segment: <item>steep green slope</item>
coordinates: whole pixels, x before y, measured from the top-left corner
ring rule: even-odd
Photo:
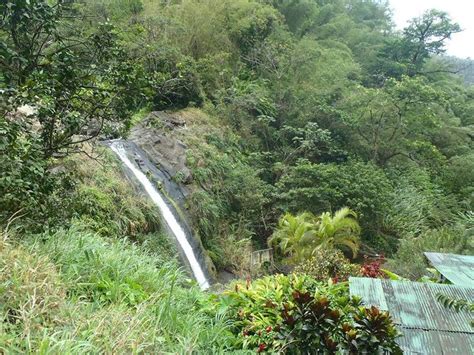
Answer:
[[[275,329],[264,334],[269,342],[261,343],[258,334],[266,330],[256,318],[282,325],[282,309],[274,310],[265,298],[283,297],[293,303],[293,293],[305,295],[309,284],[311,305],[340,291],[325,284],[340,281],[354,274],[384,278],[381,265],[414,280],[427,275],[423,250],[470,254],[474,253],[472,219],[474,200],[473,138],[474,88],[440,61],[450,37],[461,29],[446,13],[432,10],[409,22],[403,31],[394,30],[388,2],[376,0],[70,0],[5,0],[0,5],[0,257],[0,352],[135,352],[176,352],[240,350],[281,350],[292,344],[276,341],[289,338]],[[154,207],[130,188],[115,161],[96,141],[134,135],[142,137],[140,144],[160,147],[160,142],[179,142],[179,169],[170,176],[190,190],[186,206],[194,228],[217,268],[248,280],[223,297],[207,296],[196,289],[179,270],[172,247],[162,231]],[[286,288],[285,295],[266,292],[295,275],[269,277],[252,283],[251,278],[278,271],[290,272],[303,269],[310,281]],[[339,339],[326,338],[320,349],[345,348],[354,329],[338,325]],[[274,265],[250,265],[252,251],[274,247]],[[364,313],[373,320],[382,319],[384,339],[393,346],[390,317],[372,309]],[[186,123],[175,130],[146,114],[163,110]],[[232,298],[252,310],[248,314],[240,312]],[[347,288],[343,285],[339,314],[347,299]],[[314,328],[308,337],[321,336]],[[376,346],[363,340],[362,346]]]
[[[79,182],[69,208],[74,217],[69,226],[37,234],[31,234],[13,229],[3,231],[0,243],[0,350],[9,353],[39,352],[44,353],[74,353],[93,352],[120,353],[218,351],[227,347],[231,337],[223,318],[203,311],[208,299],[180,269],[169,240],[160,231],[156,223],[157,211],[137,194],[123,178],[115,161],[110,158],[100,160],[103,166],[85,157],[74,159],[68,163],[81,171],[73,170]],[[21,224],[21,217],[15,222]]]

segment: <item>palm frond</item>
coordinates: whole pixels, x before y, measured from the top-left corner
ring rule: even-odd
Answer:
[[[356,257],[359,250],[359,242],[358,238],[343,238],[345,239],[337,240],[334,242],[335,246],[344,246],[350,249],[353,255],[353,259],[354,258]]]

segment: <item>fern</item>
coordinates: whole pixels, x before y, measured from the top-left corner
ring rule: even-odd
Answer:
[[[474,313],[474,303],[463,299],[454,299],[448,296],[441,294],[437,294],[437,299],[445,308],[449,309],[454,310],[457,312],[465,311],[464,312]],[[474,319],[470,321],[470,325],[474,327]]]

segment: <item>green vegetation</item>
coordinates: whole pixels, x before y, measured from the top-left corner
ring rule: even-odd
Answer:
[[[69,231],[60,231],[52,235],[40,235],[29,240],[27,246],[16,246],[8,240],[2,240],[0,248],[0,298],[1,302],[0,311],[0,350],[7,353],[41,352],[46,353],[105,352],[109,353],[202,351],[215,348],[220,350],[227,339],[226,324],[217,316],[209,316],[197,306],[205,296],[196,288],[182,288],[187,283],[174,263],[162,259],[156,254],[151,254],[127,241],[108,241],[79,224],[75,224]]]
[[[37,352],[52,353],[89,352],[175,352],[223,349],[227,341],[226,322],[218,315],[208,315],[200,305],[206,302],[207,296],[191,283],[179,268],[171,243],[160,231],[155,210],[133,190],[121,176],[116,162],[107,157],[108,165],[102,165],[87,157],[77,157],[66,163],[78,183],[67,210],[75,212],[69,225],[50,231],[34,234],[15,229],[15,224],[21,224],[21,216],[4,228],[0,240],[0,350],[9,353]]]
[[[333,216],[327,212],[317,217],[307,212],[296,216],[289,214],[284,215],[280,220],[277,228],[273,236],[269,239],[269,243],[281,251],[283,255],[290,257],[291,261],[295,263],[302,262],[312,256],[316,250],[323,249],[345,248],[352,252],[352,256],[356,257],[359,246],[359,239],[360,227],[355,218],[356,214],[348,208],[343,208],[335,212]]]
[[[221,301],[234,317],[230,328],[238,335],[243,347],[257,350],[258,353],[267,350],[271,352],[278,351],[299,354],[304,354],[316,349],[331,353],[357,353],[386,351],[390,353],[402,353],[394,341],[398,334],[392,323],[389,315],[375,308],[367,309],[360,307],[360,300],[349,297],[347,284],[330,285],[319,283],[307,276],[294,275],[290,277],[281,275],[259,279],[251,284],[235,283],[235,290],[227,292]]]
[[[437,296],[437,300],[442,303],[445,308],[452,309],[458,312],[462,311],[470,313],[474,313],[474,303],[463,299],[454,299],[450,297],[443,294],[438,294]],[[471,320],[470,324],[474,327],[474,320]]]
[[[335,282],[342,281],[347,281],[352,276],[361,276],[361,266],[350,262],[341,251],[333,249],[328,249],[318,248],[312,254],[312,256],[306,259],[295,267],[294,273],[308,275],[319,281],[327,282],[329,279]]]
[[[446,14],[434,9],[411,21],[403,31],[394,30],[388,2],[375,0],[67,0],[5,0],[0,5],[0,352],[13,353],[108,353],[264,351],[303,352],[306,345],[320,349],[356,352],[398,351],[390,316],[377,310],[360,308],[358,302],[349,298],[346,283],[326,284],[345,280],[352,275],[419,279],[427,274],[423,251],[473,254],[474,155],[473,144],[474,91],[471,70],[459,71],[470,62],[444,56],[446,42],[461,29]],[[166,236],[155,208],[128,185],[116,160],[96,140],[123,137],[145,122],[151,128],[182,140],[190,176],[177,174],[172,180],[186,185],[190,193],[185,203],[193,228],[218,270],[226,270],[241,278],[266,272],[252,269],[249,258],[253,251],[274,246],[276,265],[267,270],[283,270],[290,275],[267,276],[218,295],[203,294],[179,269],[173,244]],[[166,110],[187,122],[183,129],[172,130],[157,119],[146,120],[148,112]],[[324,327],[320,327],[309,310],[317,310]]]

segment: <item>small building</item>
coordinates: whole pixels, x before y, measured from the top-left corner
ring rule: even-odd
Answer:
[[[464,287],[474,287],[474,256],[465,255],[449,254],[429,252],[425,252],[424,254],[434,268],[438,270],[444,278],[452,283],[452,284]]]
[[[385,280],[368,278],[349,278],[350,294],[354,296],[360,296],[366,307],[375,306],[382,310],[390,312],[394,323],[403,335],[397,340],[405,354],[474,354],[474,329],[471,325],[472,313],[455,311],[444,307],[437,299],[439,293],[454,299],[463,299],[474,303],[474,288],[443,284]]]
[[[272,264],[273,262],[273,251],[272,247],[267,249],[259,250],[252,252],[251,257],[251,268],[260,267],[267,263]]]

